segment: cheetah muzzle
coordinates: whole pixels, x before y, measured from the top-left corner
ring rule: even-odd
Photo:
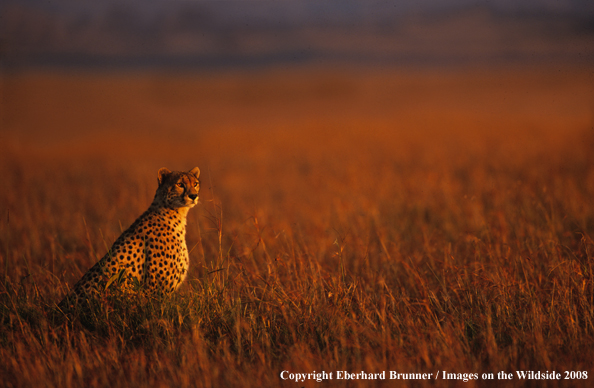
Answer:
[[[189,265],[189,257],[185,239],[186,229],[186,219],[188,211],[198,203],[200,169],[197,167],[187,172],[171,171],[162,167],[158,172],[158,187],[153,201],[148,209],[126,230],[117,239],[104,257],[91,268],[75,285],[71,293],[64,298],[59,306],[63,308],[83,301],[102,292],[114,283],[126,289],[132,289],[139,286],[146,290],[166,293],[175,291],[187,276]]]

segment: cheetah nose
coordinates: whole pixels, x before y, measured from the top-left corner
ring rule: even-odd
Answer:
[[[195,194],[189,194],[188,196],[193,202],[197,197],[199,195]]]

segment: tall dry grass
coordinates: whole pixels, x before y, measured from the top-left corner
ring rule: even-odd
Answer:
[[[439,380],[391,382],[398,386],[450,385],[481,386],[489,382],[442,380],[442,373],[515,373],[508,386],[521,386],[515,371],[587,371],[589,379],[531,383],[540,386],[587,386],[592,377],[593,310],[594,156],[592,79],[588,68],[496,69],[479,71],[299,70],[180,74],[140,73],[42,73],[2,74],[0,273],[0,375],[3,386],[243,386],[316,386],[317,381],[293,382],[281,380],[280,373],[334,372],[334,378],[322,386],[368,386],[389,384],[375,381],[336,380],[336,371],[365,372],[440,373]],[[202,169],[201,206],[189,212],[187,240],[191,258],[191,274],[179,293],[168,296],[105,297],[85,316],[63,316],[55,304],[150,202],[155,191],[157,168],[188,169],[197,165]]]

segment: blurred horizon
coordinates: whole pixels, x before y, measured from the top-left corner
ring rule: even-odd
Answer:
[[[98,2],[64,0],[48,2],[40,0],[5,0],[0,7],[0,68],[15,69],[39,66],[73,67],[169,67],[214,68],[306,63],[316,65],[328,63],[398,65],[430,65],[487,64],[558,61],[576,63],[591,63],[594,59],[594,2],[582,0],[566,1],[532,0],[519,3],[509,0],[485,1],[456,0],[445,3],[436,0],[391,2],[381,0],[365,2],[328,0],[246,1],[148,1]]]

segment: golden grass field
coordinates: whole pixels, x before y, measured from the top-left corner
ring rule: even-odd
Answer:
[[[527,382],[533,386],[589,386],[594,378],[594,274],[594,81],[591,68],[559,65],[514,67],[426,69],[293,68],[211,72],[119,71],[26,71],[1,74],[0,196],[0,386],[13,387],[180,387],[491,386],[482,374],[512,373],[514,378],[502,386],[525,386],[516,371],[555,371],[571,380]],[[191,263],[189,278],[174,296],[106,297],[87,317],[65,316],[55,306],[70,288],[105,252],[118,235],[148,207],[156,190],[159,167],[188,170],[197,165],[201,170],[201,204],[189,212],[187,234]],[[333,380],[296,382],[280,379],[284,370],[292,373],[333,372]],[[387,373],[388,380],[337,380],[337,371]],[[390,372],[434,374],[430,380],[389,380]],[[476,373],[478,380],[443,380],[443,371],[459,378]]]

